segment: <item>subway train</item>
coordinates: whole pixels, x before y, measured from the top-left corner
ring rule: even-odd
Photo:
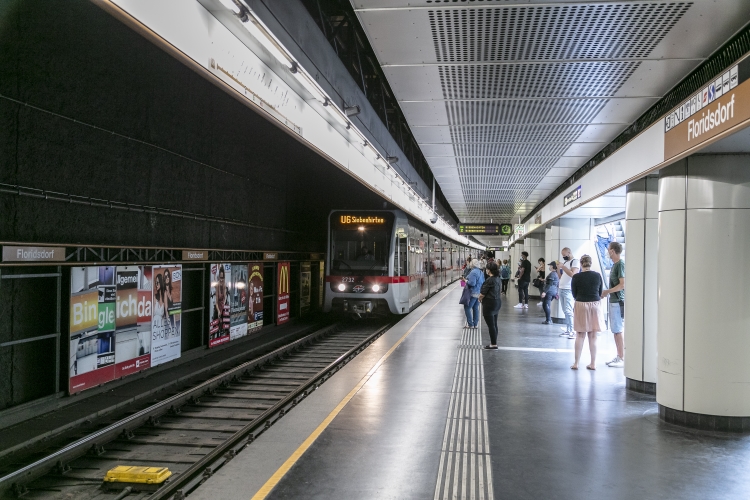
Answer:
[[[336,210],[331,212],[329,219],[324,311],[348,314],[358,317],[394,314],[402,315],[410,312],[428,297],[460,277],[462,265],[472,249],[459,242],[449,239],[399,210],[354,211]]]

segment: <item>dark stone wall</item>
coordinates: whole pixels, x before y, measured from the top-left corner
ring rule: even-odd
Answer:
[[[4,194],[0,198],[4,215],[0,224],[0,240],[127,245],[323,251],[326,213],[334,206],[380,206],[378,197],[266,119],[89,2],[83,0],[38,2],[15,0],[0,11],[0,171],[0,183],[239,221],[259,228],[73,204]]]
[[[326,216],[332,208],[382,208],[383,200],[269,121],[87,0],[0,0],[0,241],[76,244],[302,251],[325,252]],[[0,348],[0,409],[51,393],[54,382],[54,340]],[[37,297],[47,280],[1,280],[0,285],[0,343],[53,332],[56,309],[49,296]],[[112,202],[237,221],[233,224],[109,207]],[[97,199],[94,204],[62,202],[72,196],[78,201]],[[26,193],[43,190],[47,196],[19,196],[18,191]],[[63,290],[63,307],[67,307],[67,290]]]

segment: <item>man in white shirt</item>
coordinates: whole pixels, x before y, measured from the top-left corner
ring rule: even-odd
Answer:
[[[560,251],[563,258],[563,263],[557,262],[560,275],[559,286],[559,296],[565,319],[566,325],[560,328],[564,331],[560,336],[566,336],[570,339],[576,339],[576,334],[573,329],[573,307],[574,301],[571,289],[571,283],[573,275],[579,271],[580,267],[579,261],[573,257],[571,250],[567,246]]]

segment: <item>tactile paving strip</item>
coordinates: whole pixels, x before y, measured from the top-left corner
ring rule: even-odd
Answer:
[[[434,498],[435,500],[454,499],[471,499],[494,500],[490,454],[481,336],[480,329],[465,329],[459,347],[459,353],[453,383],[441,454],[440,464]]]

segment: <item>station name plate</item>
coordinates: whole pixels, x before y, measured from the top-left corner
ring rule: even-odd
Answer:
[[[182,260],[194,260],[203,261],[208,260],[208,252],[204,250],[182,250]]]
[[[2,253],[2,262],[61,262],[65,261],[65,252],[63,247],[33,247],[11,246],[3,246]]]

